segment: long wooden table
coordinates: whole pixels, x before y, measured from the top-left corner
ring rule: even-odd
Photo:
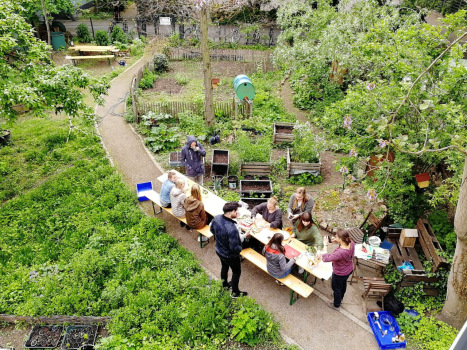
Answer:
[[[205,211],[214,217],[217,215],[223,215],[223,207],[226,201],[204,187],[200,185],[201,193]],[[175,170],[170,170],[175,172],[178,178],[184,178],[187,184],[187,189],[186,193],[187,197],[190,196],[191,191],[191,187],[196,183],[182,174]],[[162,183],[168,178],[168,174],[166,173],[156,179]]]
[[[114,53],[119,51],[118,47],[112,46],[105,46],[85,45],[74,45],[76,46],[71,46],[67,49],[71,51],[82,52],[110,52]]]

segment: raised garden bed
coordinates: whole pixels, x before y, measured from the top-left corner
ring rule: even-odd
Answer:
[[[183,167],[185,166],[183,162],[181,160],[181,152],[170,152],[169,157],[169,164],[170,166],[179,167]]]
[[[240,180],[240,193],[242,197],[248,198],[256,196],[260,196],[267,199],[272,195],[272,185],[271,181],[267,180]]]
[[[242,198],[241,201],[242,201],[248,205],[248,209],[251,210],[256,206],[262,203],[267,202],[268,198]]]
[[[273,128],[273,143],[275,143],[279,144],[285,142],[293,142],[295,136],[293,133],[293,129],[294,131],[295,124],[291,123],[274,123]]]
[[[270,175],[271,171],[271,163],[269,162],[247,162],[241,164],[241,169],[240,169],[242,174],[252,175],[256,175],[260,176],[263,175],[267,176]]]
[[[71,326],[67,327],[65,336],[64,336],[61,349],[68,350],[78,349],[86,345],[94,346],[96,338],[98,329],[98,325],[80,325],[78,326]]]
[[[321,160],[320,160],[316,163],[305,163],[293,162],[292,163],[290,154],[290,150],[288,147],[287,152],[287,167],[288,177],[299,174],[304,173],[310,173],[314,175],[319,175],[321,172]]]
[[[54,325],[52,326],[34,326],[30,333],[28,338],[24,345],[25,348],[32,349],[40,349],[55,348],[58,346],[63,330],[63,326],[58,326]]]
[[[219,175],[225,176],[228,174],[229,164],[229,151],[227,150],[223,150],[215,149],[213,150],[212,159],[212,165],[211,172],[212,176]]]

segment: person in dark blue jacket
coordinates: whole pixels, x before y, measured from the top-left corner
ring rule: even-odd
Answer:
[[[194,136],[188,136],[186,145],[182,148],[181,153],[181,160],[185,165],[186,173],[187,177],[201,185],[203,185],[204,166],[203,159],[204,156],[205,158],[206,152],[201,144],[197,140]]]
[[[242,245],[238,229],[234,220],[237,216],[237,211],[240,206],[240,204],[236,202],[227,202],[223,208],[224,215],[218,215],[212,220],[210,229],[214,236],[216,243],[216,252],[220,259],[222,267],[221,268],[221,278],[224,288],[232,288],[232,297],[237,298],[241,296],[247,296],[248,292],[240,291],[238,286],[241,273],[241,264],[240,253],[242,250]],[[232,269],[232,277],[231,282],[228,282],[228,274],[229,268]]]

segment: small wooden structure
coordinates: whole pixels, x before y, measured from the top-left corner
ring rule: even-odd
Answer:
[[[402,247],[408,247],[412,248],[415,246],[416,240],[418,236],[418,230],[416,229],[402,229],[400,237],[399,242]]]
[[[273,143],[280,144],[284,142],[293,142],[295,136],[293,132],[295,125],[294,123],[274,123],[273,126]]]
[[[271,171],[271,163],[269,162],[245,162],[240,165],[240,170],[242,174],[261,176],[266,176],[270,175]]]
[[[227,150],[214,149],[212,154],[211,171],[211,175],[213,176],[217,175],[222,176],[226,176],[228,175],[229,167],[229,151]],[[220,159],[225,159],[225,162],[224,160]]]
[[[291,159],[290,154],[290,150],[288,147],[287,152],[287,169],[288,177],[299,174],[304,173],[310,173],[315,175],[319,175],[321,170],[321,161],[320,159],[318,163],[304,163],[292,162]]]
[[[384,311],[384,297],[391,291],[392,285],[385,282],[384,278],[370,277],[363,277],[364,291],[362,295],[364,299],[365,307],[365,314],[369,313],[368,312],[368,305],[367,303],[369,298],[376,298],[381,300],[382,304],[382,308]]]
[[[170,152],[169,157],[169,165],[175,167],[184,167],[185,165],[181,160],[181,152]]]

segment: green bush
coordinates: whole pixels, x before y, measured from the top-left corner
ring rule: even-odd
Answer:
[[[144,72],[143,76],[140,81],[139,84],[139,88],[143,89],[143,90],[147,89],[152,88],[157,77],[156,73],[148,69],[145,69]]]
[[[76,36],[79,41],[79,42],[86,43],[90,43],[92,40],[92,36],[91,38],[90,32],[86,24],[82,23],[80,24],[79,24],[76,30]]]
[[[180,148],[181,144],[180,143],[181,135],[178,127],[169,127],[164,124],[160,124],[162,125],[156,127],[152,127],[148,137],[146,137],[145,142],[153,152],[167,151],[171,151],[175,149]]]
[[[322,175],[316,175],[309,173],[303,173],[298,175],[292,176],[289,180],[290,183],[304,186],[308,186],[322,183],[323,179]]]
[[[154,65],[154,70],[157,72],[164,72],[168,70],[168,60],[166,55],[162,54],[156,54],[153,59]]]
[[[270,162],[270,155],[272,148],[272,143],[269,137],[260,137],[255,140],[250,139],[245,132],[238,132],[236,146],[241,162]]]
[[[98,30],[95,35],[95,37],[94,39],[97,45],[100,46],[106,46],[110,44],[110,41],[108,36],[107,31],[103,30]]]
[[[193,135],[201,140],[202,139],[206,139],[208,132],[206,125],[206,122],[203,116],[194,113],[190,111],[186,112],[183,112],[178,115],[180,129],[187,135]],[[200,136],[204,136],[201,139]]]
[[[111,43],[119,43],[123,44],[127,43],[127,38],[122,28],[118,26],[114,26],[112,31],[110,35],[110,39]]]
[[[301,162],[318,163],[320,159],[320,153],[324,150],[325,146],[325,139],[321,136],[314,134],[310,124],[308,123],[304,124],[298,123],[295,127],[293,132],[294,134],[293,148],[291,151],[291,161],[296,162]]]
[[[436,234],[436,236],[441,245],[449,256],[453,256],[454,254],[457,242],[457,236],[454,230],[454,228],[447,216],[446,212],[439,211],[435,211],[428,216],[428,220],[433,230]]]
[[[131,46],[130,47],[130,53],[132,57],[134,57],[138,58],[143,56],[146,44],[145,43],[145,42],[140,39],[134,39]]]

